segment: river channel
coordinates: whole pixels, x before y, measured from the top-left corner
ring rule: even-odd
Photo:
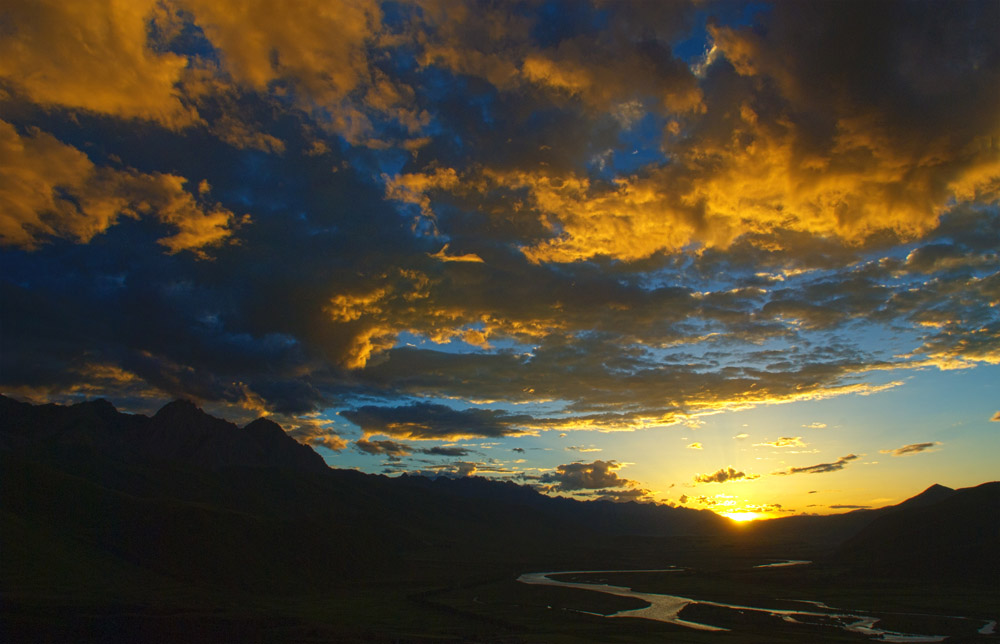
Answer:
[[[800,600],[790,600],[806,605],[802,610],[765,608],[695,599],[674,595],[638,592],[626,587],[606,584],[559,580],[556,576],[566,575],[630,573],[652,573],[681,572],[681,568],[655,570],[603,570],[544,572],[526,573],[517,578],[519,582],[531,585],[545,585],[599,592],[611,595],[636,598],[647,603],[646,607],[621,611],[605,616],[609,618],[634,617],[660,621],[696,630],[711,631],[726,631],[731,629],[683,619],[679,616],[683,609],[693,604],[740,611],[758,612],[777,617],[789,624],[824,624],[847,631],[866,635],[879,642],[913,643],[936,642],[944,641],[949,635],[905,633],[878,628],[879,617],[859,611],[838,609],[820,602]],[[995,633],[996,621],[983,622],[978,632],[984,634]],[[766,565],[771,567],[809,564],[804,561],[789,561]],[[956,620],[969,620],[963,617],[950,617]]]

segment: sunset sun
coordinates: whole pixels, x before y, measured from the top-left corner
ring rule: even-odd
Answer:
[[[725,512],[721,514],[730,519],[739,523],[754,521],[765,517],[766,516],[758,512],[750,511],[735,511],[731,512]]]

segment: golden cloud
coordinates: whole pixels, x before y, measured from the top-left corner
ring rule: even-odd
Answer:
[[[146,174],[131,170],[117,170],[96,167],[83,152],[59,141],[49,134],[36,129],[30,129],[23,136],[10,124],[0,120],[0,201],[4,206],[0,214],[0,243],[30,249],[36,248],[48,238],[59,237],[85,243],[114,224],[120,216],[135,218],[146,216],[153,217],[173,227],[176,232],[159,240],[172,254],[186,249],[204,257],[204,248],[225,241],[239,222],[232,212],[219,206],[202,205],[192,194],[184,189],[186,179],[170,174]]]
[[[182,101],[178,85],[184,75],[187,62],[185,57],[151,49],[147,40],[147,27],[156,10],[157,0],[102,1],[81,3],[52,0],[8,0],[0,12],[6,28],[0,42],[0,76],[36,104],[86,110],[115,117],[148,119],[174,129],[199,121],[196,112]]]
[[[354,144],[384,147],[387,143],[378,139],[370,116],[377,113],[395,119],[412,135],[429,123],[430,115],[416,106],[413,89],[378,70],[369,59],[368,47],[382,36],[381,11],[376,0],[346,0],[334,3],[318,0],[285,4],[262,0],[176,0],[178,5],[191,12],[194,20],[221,55],[223,71],[238,85],[262,94],[291,94],[298,108],[307,113],[326,114],[321,123]],[[240,133],[230,127],[223,131]],[[271,146],[270,140],[258,141]]]
[[[332,4],[325,2],[303,2],[286,5],[263,0],[225,0],[214,2],[199,0],[180,0],[179,4],[192,13],[195,21],[222,55],[224,67],[236,80],[257,90],[267,92],[270,83],[282,78],[292,78],[320,104],[335,104],[360,85],[369,72],[363,48],[365,43],[378,29],[381,15],[376,1],[352,0]]]
[[[703,112],[705,108],[702,94],[694,76],[685,64],[671,57],[668,49],[660,49],[648,44],[629,50],[617,50],[613,56],[601,50],[589,39],[581,40],[563,40],[556,49],[531,52],[524,57],[521,67],[522,76],[532,83],[580,98],[595,111],[607,112],[618,106],[640,98],[656,80],[654,93],[668,112]]]
[[[943,213],[964,202],[990,203],[1000,197],[1000,155],[995,144],[1000,133],[995,92],[969,89],[988,86],[995,72],[971,67],[965,49],[957,49],[935,64],[935,73],[954,68],[965,74],[953,83],[966,102],[961,111],[940,109],[946,103],[948,82],[936,88],[888,58],[870,62],[887,78],[901,77],[915,94],[912,102],[894,95],[870,96],[864,69],[849,69],[857,60],[842,61],[825,44],[841,42],[845,23],[824,6],[776,8],[772,33],[711,26],[713,59],[699,79],[667,53],[613,40],[567,38],[554,48],[537,48],[529,42],[530,24],[508,19],[490,25],[464,7],[462,21],[436,13],[435,31],[424,33],[426,64],[440,64],[452,70],[484,77],[502,91],[514,90],[520,81],[550,91],[549,102],[566,105],[559,95],[576,98],[588,109],[613,116],[626,129],[638,117],[623,108],[647,97],[651,77],[670,95],[663,99],[669,111],[684,113],[667,124],[660,150],[669,160],[604,183],[577,170],[538,168],[537,157],[518,165],[468,169],[459,183],[415,186],[409,200],[433,208],[433,192],[485,196],[497,191],[512,197],[505,206],[487,211],[499,219],[510,219],[522,204],[552,233],[548,240],[525,239],[521,250],[535,262],[574,262],[604,256],[629,262],[695,247],[727,249],[741,237],[769,250],[783,250],[791,232],[812,239],[833,239],[850,248],[892,239],[912,240],[934,229]],[[832,97],[820,80],[826,72],[845,81],[844,95]],[[926,36],[896,25],[880,25],[899,30],[900,46],[908,47]],[[802,42],[802,20],[817,24],[823,42]]]
[[[643,176],[619,177],[610,184],[598,184],[580,174],[519,170],[474,169],[463,173],[460,182],[454,169],[437,169],[433,175],[402,175],[389,181],[388,197],[420,205],[425,214],[432,210],[431,192],[469,195],[473,189],[483,197],[495,191],[511,195],[527,193],[527,205],[554,236],[522,247],[525,256],[536,262],[573,262],[604,256],[631,262],[662,252],[676,252],[692,244],[725,249],[743,235],[756,236],[757,243],[772,243],[778,230],[834,238],[850,245],[862,244],[886,232],[909,240],[936,227],[939,215],[955,200],[1000,190],[1000,162],[985,153],[961,160],[968,171],[961,183],[945,183],[953,168],[922,158],[888,157],[890,150],[863,163],[853,162],[855,142],[804,161],[799,152],[798,135],[790,125],[771,127],[747,122],[734,129],[728,142],[689,142],[673,164],[645,171]],[[493,216],[508,217],[509,211],[498,211]]]
[[[430,254],[428,256],[445,262],[465,262],[482,263],[484,260],[478,255],[474,253],[470,253],[459,255],[451,255],[447,253],[449,244],[445,244],[438,253]]]

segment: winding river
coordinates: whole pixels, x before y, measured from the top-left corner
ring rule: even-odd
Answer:
[[[684,608],[692,604],[763,613],[778,617],[789,624],[810,623],[810,618],[821,618],[827,623],[847,631],[863,634],[882,642],[911,643],[940,642],[946,639],[948,635],[927,635],[903,633],[878,628],[879,617],[835,608],[820,602],[792,600],[812,607],[800,610],[764,608],[702,600],[673,595],[637,592],[627,587],[598,583],[587,583],[554,579],[554,575],[666,572],[680,572],[680,568],[653,570],[592,570],[526,573],[517,578],[519,582],[531,585],[545,585],[593,591],[617,596],[637,598],[647,603],[646,607],[621,611],[605,616],[610,618],[635,617],[659,621],[697,630],[710,631],[726,631],[731,629],[682,619],[678,616]],[[804,561],[786,561],[756,567],[771,567],[809,564]],[[988,621],[977,632],[985,634],[995,632],[996,621]],[[954,617],[958,620],[969,619],[962,617]]]

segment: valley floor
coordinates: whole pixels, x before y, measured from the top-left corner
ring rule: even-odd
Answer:
[[[759,613],[728,611],[697,604],[684,609],[680,617],[728,628],[727,632],[705,632],[641,618],[608,618],[604,616],[645,605],[639,600],[580,589],[526,585],[516,580],[524,572],[548,570],[687,568],[673,573],[607,573],[577,576],[576,580],[630,587],[637,591],[756,606],[788,606],[789,600],[819,601],[834,607],[881,613],[883,627],[900,632],[944,635],[954,642],[997,642],[1000,636],[976,633],[988,619],[997,619],[1000,589],[898,582],[844,576],[840,571],[817,565],[780,568],[753,568],[786,555],[799,559],[815,554],[801,548],[744,546],[735,540],[610,538],[602,543],[566,547],[561,553],[496,553],[488,560],[452,551],[450,559],[435,549],[411,552],[402,565],[388,572],[345,578],[322,592],[275,594],[184,584],[121,567],[90,571],[47,553],[46,568],[31,571],[29,566],[3,566],[2,640],[24,642],[188,641],[193,642],[622,642],[861,642],[877,640],[819,623],[792,624]],[[965,621],[946,620],[932,615],[974,617]]]

